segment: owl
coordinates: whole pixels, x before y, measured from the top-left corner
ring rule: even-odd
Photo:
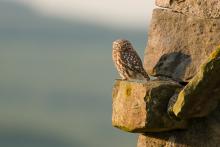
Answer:
[[[150,80],[149,76],[148,75],[144,69],[143,66],[142,62],[140,58],[130,42],[128,40],[120,39],[113,42],[112,56],[113,60],[113,61],[119,73],[123,80]]]

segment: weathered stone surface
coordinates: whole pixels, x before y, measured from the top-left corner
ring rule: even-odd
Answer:
[[[156,5],[160,7],[169,8],[175,11],[190,15],[193,15],[204,18],[220,18],[220,1],[218,0],[156,0]]]
[[[189,82],[179,94],[177,100],[174,105],[173,107],[173,111],[176,116],[180,118],[185,119],[195,117],[201,117],[205,116],[215,109],[217,106],[220,100],[220,45],[209,57],[206,61],[200,68],[200,69],[193,79]]]
[[[170,99],[168,103],[167,110],[167,112],[172,119],[174,119],[178,120],[181,118],[177,118],[173,111],[173,107],[177,100],[179,94],[181,90],[177,91],[176,92]]]
[[[179,81],[189,81],[198,71],[199,65],[207,58],[209,54],[213,51],[214,47],[220,44],[220,19],[202,19],[195,17],[188,16],[165,9],[154,9],[153,15],[149,32],[148,41],[148,45],[146,49],[145,56],[144,64],[145,68],[150,75],[161,76],[159,75],[170,77]]]
[[[187,130],[178,130],[166,132],[156,133],[147,133],[139,136],[138,140],[138,144],[137,147],[218,147],[220,143],[220,107],[219,106],[214,112],[207,117],[205,118],[201,118],[192,120],[191,124]]]
[[[186,121],[177,121],[170,119],[167,113],[167,105],[170,98],[175,92],[182,87],[178,84],[170,81],[148,81],[136,82],[117,80],[115,83],[113,90],[113,101],[112,106],[113,104],[112,122],[113,126],[125,131],[130,132],[136,132],[140,133],[147,132],[158,132],[176,129],[182,129],[186,128]]]

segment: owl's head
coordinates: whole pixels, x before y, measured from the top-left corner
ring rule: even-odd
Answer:
[[[133,50],[133,47],[130,41],[123,39],[119,39],[113,42],[113,48],[112,46],[113,50],[120,51],[126,51]]]

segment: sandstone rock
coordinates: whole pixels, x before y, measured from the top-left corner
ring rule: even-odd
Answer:
[[[138,139],[138,143],[137,147],[218,147],[220,143],[220,107],[219,106],[214,112],[207,117],[205,118],[193,119],[187,130],[178,130],[166,132],[154,133],[147,133],[140,135]]]
[[[198,72],[199,65],[207,58],[209,54],[213,51],[214,47],[220,44],[220,19],[201,19],[196,17],[188,16],[165,9],[154,9],[153,15],[148,38],[148,44],[146,49],[145,56],[144,64],[145,68],[150,75],[159,76],[166,76],[175,79],[175,80],[187,82]]]
[[[180,118],[185,119],[195,117],[201,117],[205,116],[215,109],[217,105],[220,100],[220,45],[210,56],[206,61],[200,68],[200,69],[193,79],[189,82],[179,94],[177,100],[174,105],[173,107],[173,111],[176,116]]]
[[[112,116],[112,125],[122,130],[129,132],[136,132],[140,133],[147,132],[158,132],[176,129],[182,129],[186,128],[186,121],[177,121],[170,119],[167,113],[167,105],[170,98],[175,92],[177,90],[182,87],[180,85],[174,82],[170,81],[153,81],[137,82],[117,80],[115,83],[113,90],[113,101],[112,105],[113,109]]]
[[[180,12],[184,14],[193,15],[204,18],[220,18],[220,1],[218,0],[156,0],[156,5],[160,7],[169,8],[175,11]]]
[[[181,90],[175,92],[175,93],[170,99],[168,103],[167,110],[167,112],[172,119],[181,120],[180,118],[177,118],[173,111],[173,107],[177,100],[178,96],[180,92],[180,91]]]

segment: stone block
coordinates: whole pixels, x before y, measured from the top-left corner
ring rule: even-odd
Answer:
[[[189,82],[179,94],[176,101],[173,106],[173,111],[174,113],[178,118],[185,119],[196,117],[202,117],[206,116],[216,108],[220,100],[220,45],[206,60],[202,66],[201,65],[200,69],[193,79]]]
[[[199,67],[215,48],[216,46],[220,44],[220,19],[203,19],[191,16],[188,16],[165,9],[154,9],[153,15],[149,31],[148,40],[148,44],[146,49],[144,61],[144,65],[146,70],[150,75],[157,76],[164,76],[180,81],[187,82],[191,80],[195,75],[198,71]]]
[[[188,15],[192,15],[203,18],[220,18],[220,1],[218,0],[156,0],[156,5],[160,7],[172,9],[172,10]]]
[[[220,113],[220,107],[217,108],[219,109],[217,109],[207,117],[203,118],[192,119],[188,129],[186,130],[177,130],[165,132],[155,133],[147,133],[139,135],[137,146],[138,147],[218,147],[220,143]]]
[[[148,132],[158,132],[171,130],[176,129],[184,129],[188,126],[186,121],[179,121],[173,120],[168,116],[167,111],[167,105],[170,98],[175,92],[175,91],[180,89],[181,87],[180,85],[174,82],[170,81],[138,81],[140,82],[116,80],[113,90],[113,99],[112,106],[113,110],[112,115],[112,125],[122,130],[129,132],[139,133]]]

